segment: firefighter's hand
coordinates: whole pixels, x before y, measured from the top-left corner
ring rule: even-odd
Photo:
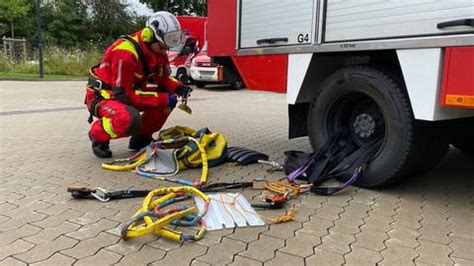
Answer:
[[[171,109],[175,108],[176,105],[178,100],[177,101],[177,97],[174,94],[170,93],[168,93],[168,103],[167,107],[171,108]]]
[[[180,85],[175,89],[175,93],[180,96],[184,98],[189,97],[191,92],[192,92],[192,88],[188,86],[184,85]]]

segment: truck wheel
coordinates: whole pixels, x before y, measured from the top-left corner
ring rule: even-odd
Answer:
[[[383,137],[383,143],[379,150],[362,177],[357,180],[356,185],[364,187],[377,187],[391,184],[417,172],[417,161],[425,159],[419,155],[425,148],[417,146],[421,135],[410,106],[410,102],[404,88],[388,76],[375,68],[362,66],[344,68],[328,77],[318,90],[309,110],[308,119],[308,131],[311,144],[314,150],[318,150],[331,135],[343,128],[349,129],[354,142],[360,146],[375,138]],[[434,162],[440,158],[430,158],[430,162]],[[432,163],[427,164],[422,168],[430,168]]]
[[[200,81],[196,81],[194,82],[197,87],[200,88],[204,88],[206,84],[206,82]]]
[[[182,82],[183,84],[187,84],[189,81],[188,76],[187,78],[186,70],[184,68],[180,68],[177,72],[176,76],[178,80]]]
[[[473,138],[474,134],[474,118],[467,118],[465,119],[461,119],[457,121],[455,125],[450,128],[449,129],[451,133],[451,137],[450,141],[453,146],[462,151],[467,153],[474,154],[474,142]]]

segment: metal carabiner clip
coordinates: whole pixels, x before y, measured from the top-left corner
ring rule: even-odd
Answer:
[[[102,188],[98,187],[93,189],[93,192],[91,192],[91,195],[96,199],[102,202],[106,202],[110,200],[109,196],[108,198],[108,194],[107,190],[106,190]],[[97,194],[98,191],[102,193],[103,194]]]

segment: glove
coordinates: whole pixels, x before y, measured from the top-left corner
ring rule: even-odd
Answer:
[[[193,90],[188,86],[184,85],[180,85],[175,89],[175,93],[180,96],[183,97],[185,97],[189,95]]]
[[[178,101],[176,96],[174,94],[168,93],[168,104],[167,106],[172,109],[176,107],[177,101]]]

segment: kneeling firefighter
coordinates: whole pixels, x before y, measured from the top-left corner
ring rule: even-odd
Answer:
[[[93,153],[100,158],[108,158],[112,156],[109,146],[109,140],[131,136],[129,143],[129,149],[138,150],[148,145],[152,140],[152,134],[160,130],[177,102],[177,96],[187,97],[193,89],[170,77],[170,68],[166,52],[170,48],[178,46],[183,40],[180,24],[175,16],[167,12],[162,11],[154,14],[150,17],[145,28],[128,36],[123,36],[108,47],[100,64],[91,68],[85,102],[91,114],[89,121],[92,125],[89,132]],[[155,86],[147,86],[148,82],[156,84]],[[93,124],[93,116],[99,118]]]

